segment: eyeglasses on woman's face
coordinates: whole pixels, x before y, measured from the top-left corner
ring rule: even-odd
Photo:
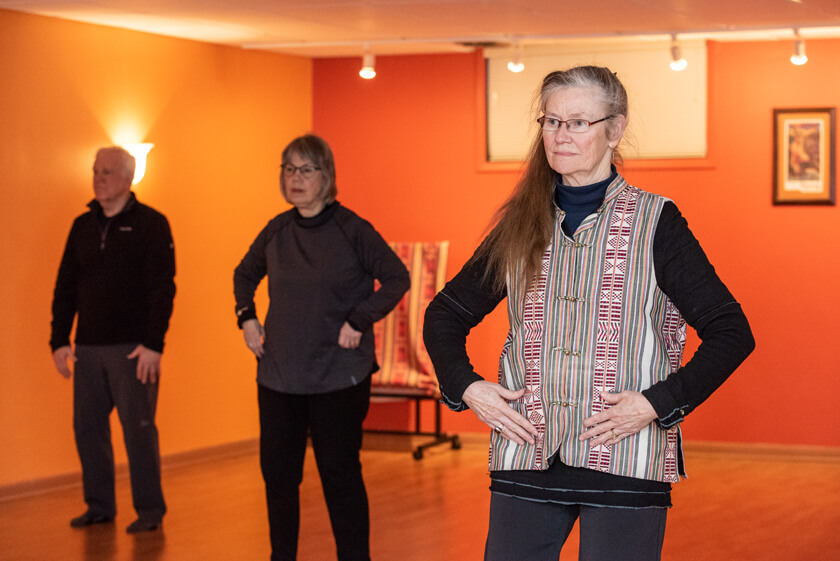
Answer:
[[[286,164],[282,166],[282,172],[288,179],[294,176],[297,171],[304,179],[308,179],[313,176],[314,173],[322,169],[311,164],[308,163],[300,166],[296,166],[291,164]]]
[[[583,133],[589,130],[592,125],[602,122],[615,117],[615,115],[609,115],[601,119],[593,121],[578,119],[561,120],[553,117],[543,116],[537,119],[542,130],[546,132],[551,132],[559,130],[565,122],[568,132],[573,133]]]

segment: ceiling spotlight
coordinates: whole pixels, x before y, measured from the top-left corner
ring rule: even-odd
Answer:
[[[508,62],[507,66],[508,70],[514,73],[519,73],[523,71],[525,67],[524,63],[521,62],[521,50],[518,42],[515,42],[514,47],[514,55],[512,60]]]
[[[670,51],[671,57],[670,68],[674,71],[683,71],[687,66],[687,61],[682,56],[680,47],[677,43],[677,39],[676,34],[671,34],[671,44]]]
[[[368,53],[363,55],[363,61],[361,70],[359,72],[360,77],[368,80],[374,78],[376,74],[374,63],[375,63],[375,58],[373,54]]]
[[[794,54],[790,58],[791,63],[798,66],[804,65],[808,60],[807,55],[806,57],[804,40],[801,39],[799,33],[798,29],[794,29],[794,34],[796,38],[794,45]]]

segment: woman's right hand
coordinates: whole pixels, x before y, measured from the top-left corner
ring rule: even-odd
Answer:
[[[525,388],[516,391],[508,390],[499,384],[486,381],[476,381],[469,385],[463,393],[463,399],[480,420],[506,438],[522,446],[526,441],[533,445],[539,434],[536,428],[522,415],[509,406],[509,402],[521,399],[525,393]]]
[[[242,324],[243,333],[246,344],[250,351],[258,358],[262,358],[264,354],[263,339],[264,341],[264,328],[257,319],[249,319]]]

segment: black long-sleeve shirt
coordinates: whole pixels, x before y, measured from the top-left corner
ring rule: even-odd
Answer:
[[[162,352],[172,310],[176,288],[174,283],[175,269],[174,245],[168,221],[164,215],[152,208],[139,202],[132,193],[124,208],[116,216],[106,217],[97,201],[89,202],[90,210],[76,218],[69,234],[57,276],[52,307],[52,330],[50,345],[53,350],[68,345],[74,319],[78,313],[75,344],[96,345],[139,343],[152,350]]]
[[[302,217],[295,208],[276,216],[260,233],[234,272],[234,292],[239,325],[258,316],[253,299],[257,286],[268,275],[269,306],[265,322],[265,353],[258,366],[257,383],[275,391],[299,394],[323,393],[356,385],[377,369],[374,350],[373,323],[386,315],[396,306],[409,287],[410,279],[406,267],[371,224],[335,201],[314,217]],[[357,349],[345,349],[338,345],[339,330],[345,321],[364,334]],[[382,285],[374,291],[375,279]]]

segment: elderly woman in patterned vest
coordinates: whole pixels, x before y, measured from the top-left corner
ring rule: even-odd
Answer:
[[[426,312],[424,338],[440,382],[444,402],[455,411],[469,409],[490,427],[491,506],[485,561],[556,560],[576,520],[580,520],[580,559],[605,561],[660,560],[671,485],[684,475],[680,422],[716,390],[754,349],[753,335],[740,306],[719,278],[674,202],[629,184],[618,171],[622,161],[618,148],[628,123],[628,96],[617,76],[606,68],[584,66],[551,73],[543,79],[539,100],[539,128],[522,178],[495,218],[494,227],[466,265],[436,297]],[[467,333],[506,298],[510,327],[501,355],[497,383],[477,374],[464,350]],[[696,330],[702,342],[696,353],[683,365],[686,323]]]

